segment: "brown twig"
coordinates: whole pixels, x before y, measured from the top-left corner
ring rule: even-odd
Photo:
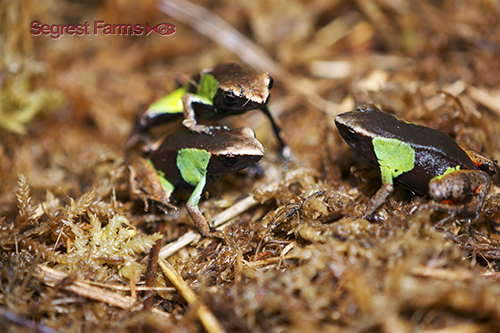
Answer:
[[[60,332],[44,325],[18,315],[13,313],[9,311],[4,308],[0,307],[0,323],[1,323],[0,327],[3,329],[8,330],[7,323],[11,323],[28,329],[33,332],[46,333],[56,333]]]
[[[153,247],[151,248],[150,253],[146,276],[146,287],[154,287],[156,284],[158,259],[161,246],[162,239],[158,239],[155,243]],[[145,309],[149,311],[152,307],[153,303],[153,297],[155,292],[151,290],[147,293],[147,297],[144,304]],[[158,223],[157,228],[157,233],[164,234],[165,224],[163,221]]]
[[[472,281],[475,275],[470,271],[462,269],[453,269],[434,267],[420,266],[416,266],[411,269],[411,274],[415,276],[422,277],[429,277],[441,280],[447,280],[460,281],[467,282]]]
[[[130,309],[134,304],[133,300],[129,297],[123,296],[117,293],[108,291],[98,287],[93,286],[84,281],[76,280],[62,288],[66,290],[85,297],[124,309]],[[69,276],[69,275],[55,270],[46,266],[38,265],[35,276],[49,286],[53,287]]]
[[[189,305],[191,307],[195,309],[200,320],[206,330],[210,333],[221,333],[225,331],[217,319],[204,303],[199,300],[193,290],[189,286],[168,262],[162,259],[159,259],[159,265],[165,275],[177,289]]]

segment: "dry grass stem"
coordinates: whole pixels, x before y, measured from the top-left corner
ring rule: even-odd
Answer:
[[[190,307],[196,309],[197,314],[205,329],[210,333],[220,333],[227,332],[222,327],[219,322],[210,310],[197,297],[193,291],[189,286],[168,262],[160,258],[158,263],[164,274],[169,279],[186,301]]]
[[[124,309],[130,309],[134,304],[134,300],[128,297],[93,286],[89,283],[80,280],[76,280],[64,287],[64,289],[79,295],[101,302]],[[70,276],[45,266],[39,265],[35,274],[39,279],[49,286],[53,287],[63,280]]]

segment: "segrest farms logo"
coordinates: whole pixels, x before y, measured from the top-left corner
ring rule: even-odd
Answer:
[[[149,24],[107,24],[103,21],[94,21],[92,26],[87,22],[84,24],[71,25],[73,24],[43,24],[39,21],[32,21],[30,25],[31,29],[30,32],[33,36],[49,36],[53,39],[57,40],[63,36],[86,36],[95,35],[118,36],[147,36],[154,32],[161,36],[169,36],[175,33],[176,28],[173,24],[167,23],[161,23],[152,28]]]

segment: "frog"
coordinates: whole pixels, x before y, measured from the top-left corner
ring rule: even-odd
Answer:
[[[446,210],[455,211],[466,216],[476,214],[481,210],[492,185],[492,176],[498,172],[497,160],[492,160],[468,149],[464,150],[447,134],[425,126],[403,121],[371,104],[365,104],[354,110],[336,116],[335,123],[341,136],[345,142],[365,157],[380,170],[382,185],[370,200],[370,206],[364,216],[369,216],[376,212],[394,190],[394,183],[399,184],[416,194],[429,197],[437,204]]]
[[[255,137],[254,131],[247,126],[236,129],[213,129],[211,134],[193,132],[186,130],[174,133],[165,137],[156,149],[146,154],[133,156],[128,164],[129,174],[129,191],[131,200],[142,200],[147,211],[150,202],[166,213],[169,209],[179,209],[170,203],[172,195],[176,190],[187,189],[191,193],[185,205],[190,216],[201,235],[212,238],[222,238],[221,232],[212,229],[198,206],[199,202],[203,195],[211,186],[215,182],[225,174],[236,172],[257,163],[264,156],[264,149],[262,145]]]
[[[183,116],[183,125],[193,132],[199,133],[212,134],[213,130],[221,127],[199,124],[197,120],[214,121],[220,118],[228,116],[242,114],[248,111],[257,109],[262,111],[269,120],[279,144],[279,150],[282,156],[289,158],[291,153],[277,119],[273,115],[268,105],[271,96],[270,91],[274,84],[273,78],[266,72],[260,72],[253,69],[244,67],[235,63],[218,64],[212,68],[203,70],[184,85],[173,92],[151,104],[143,114],[137,118],[132,136],[126,146],[130,146],[134,143],[149,138],[145,133],[152,128],[170,122]]]

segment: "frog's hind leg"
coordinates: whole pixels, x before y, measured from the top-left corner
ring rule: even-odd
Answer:
[[[452,205],[444,204],[432,201],[424,205],[426,209],[430,209],[436,211],[440,211],[448,214],[433,225],[433,227],[450,235],[452,234],[443,227],[447,222],[457,222],[461,226],[463,231],[459,233],[477,241],[477,236],[490,238],[488,236],[476,230],[473,226],[476,222],[480,220],[482,216],[480,212],[463,211],[463,205]],[[460,243],[461,241],[459,236],[453,235],[452,239],[456,242]]]
[[[498,160],[494,159],[490,159],[480,154],[475,151],[461,145],[460,144],[460,148],[462,148],[477,167],[485,171],[491,176],[498,173],[499,166],[498,165]]]
[[[442,226],[456,217],[456,214],[454,213],[449,213],[448,215],[441,219],[433,225],[433,227],[440,230],[445,230],[440,227]],[[427,204],[426,207],[428,207],[430,208]]]
[[[225,239],[224,234],[220,231],[213,229],[209,224],[207,220],[197,206],[189,203],[187,203],[186,208],[192,219],[196,227],[202,236],[210,238]]]
[[[429,184],[429,195],[432,199],[441,204],[449,202],[451,207],[455,210],[464,213],[477,213],[482,209],[485,199],[491,188],[491,178],[485,171],[479,170],[458,170],[447,174],[439,178],[433,179]],[[453,203],[460,202],[457,204]]]
[[[205,134],[212,135],[212,130],[215,127],[199,124],[198,125],[193,105],[195,103],[204,105],[207,107],[214,107],[210,105],[207,105],[205,100],[194,94],[187,93],[183,95],[182,100],[184,107],[184,119],[182,123],[188,129],[193,132]]]

